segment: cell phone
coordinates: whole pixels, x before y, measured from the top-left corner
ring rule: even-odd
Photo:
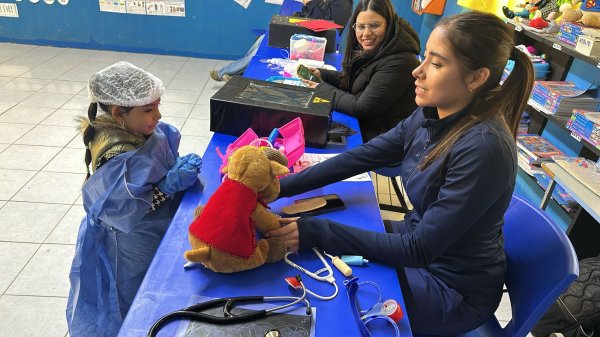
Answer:
[[[306,202],[308,202],[313,199],[318,198],[324,199],[326,203],[323,206],[309,210],[297,213],[294,215],[314,215],[346,209],[346,205],[344,201],[336,194],[329,194],[325,195],[307,198],[295,200],[293,205],[297,205]],[[287,215],[292,215],[291,213]]]
[[[305,66],[303,64],[299,64],[297,67],[296,71],[299,77],[303,79],[312,81],[317,83],[321,83],[323,82],[321,78],[317,76]]]

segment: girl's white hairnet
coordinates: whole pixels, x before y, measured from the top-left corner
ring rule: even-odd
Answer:
[[[143,106],[152,103],[161,97],[165,90],[160,79],[148,72],[135,66],[129,62],[121,61],[101,70],[90,77],[88,84],[88,93],[91,103],[99,103],[110,105],[126,107]]]

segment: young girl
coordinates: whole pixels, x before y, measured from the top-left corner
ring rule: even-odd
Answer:
[[[305,250],[315,246],[336,254],[353,254],[397,267],[412,331],[419,334],[454,335],[475,329],[493,315],[500,301],[505,274],[505,259],[502,234],[503,216],[510,202],[515,182],[517,165],[515,139],[518,123],[530,93],[533,81],[533,69],[528,57],[514,47],[512,31],[502,20],[490,14],[470,12],[442,19],[429,38],[423,63],[414,70],[417,110],[393,129],[363,145],[281,180],[281,196],[293,195],[367,171],[401,161],[401,176],[414,209],[405,215],[404,221],[394,228],[386,228],[389,233],[371,232],[319,218],[281,219],[288,225],[267,234],[272,237],[282,237],[290,250]],[[515,67],[503,85],[498,85],[508,59],[515,60]]]
[[[319,84],[309,81],[304,81],[311,87],[316,87],[318,92],[335,92],[334,109],[357,118],[365,142],[391,129],[399,122],[410,115],[416,109],[414,80],[411,73],[419,64],[417,57],[420,51],[420,43],[418,35],[409,23],[398,16],[389,0],[360,0],[349,23],[353,30],[348,32],[345,52],[341,72],[322,69],[313,69],[314,73],[326,82]]]
[[[75,253],[70,274],[71,287],[67,308],[67,319],[70,337],[89,336],[116,336],[160,241],[168,226],[178,205],[176,194],[194,184],[201,166],[201,158],[193,153],[179,158],[178,153],[180,134],[174,127],[159,121],[161,115],[158,107],[164,90],[161,80],[149,73],[126,62],[119,62],[94,74],[89,80],[88,91],[91,102],[88,112],[88,119],[80,119],[86,151],[85,158],[88,174],[82,191],[84,207],[87,213],[80,226]],[[105,113],[97,117],[98,105]]]

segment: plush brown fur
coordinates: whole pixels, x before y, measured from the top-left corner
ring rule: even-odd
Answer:
[[[287,161],[283,155],[276,150],[251,146],[246,146],[236,150],[230,158],[229,162],[225,169],[229,179],[235,180],[247,186],[256,192],[258,197],[266,203],[273,201],[278,197],[280,188],[278,176],[288,173]],[[276,239],[262,239],[257,241],[257,246],[253,254],[246,259],[235,256],[208,245],[189,233],[188,236],[192,249],[185,252],[184,256],[188,261],[200,263],[215,272],[230,273],[255,268],[267,262],[269,263],[276,262],[282,259],[286,252],[285,244]],[[264,233],[280,227],[277,216],[272,213],[259,202],[251,216],[252,221],[259,232]],[[195,218],[201,214],[201,206],[195,210]]]
[[[585,11],[582,16],[581,21],[585,26],[600,28],[600,13],[598,12]]]

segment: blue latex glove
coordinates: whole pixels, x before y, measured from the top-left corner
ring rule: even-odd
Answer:
[[[199,155],[191,153],[182,157],[178,157],[172,168],[168,171],[166,176],[159,181],[156,186],[164,193],[172,197],[178,192],[186,189],[195,183],[201,168],[202,161]]]

